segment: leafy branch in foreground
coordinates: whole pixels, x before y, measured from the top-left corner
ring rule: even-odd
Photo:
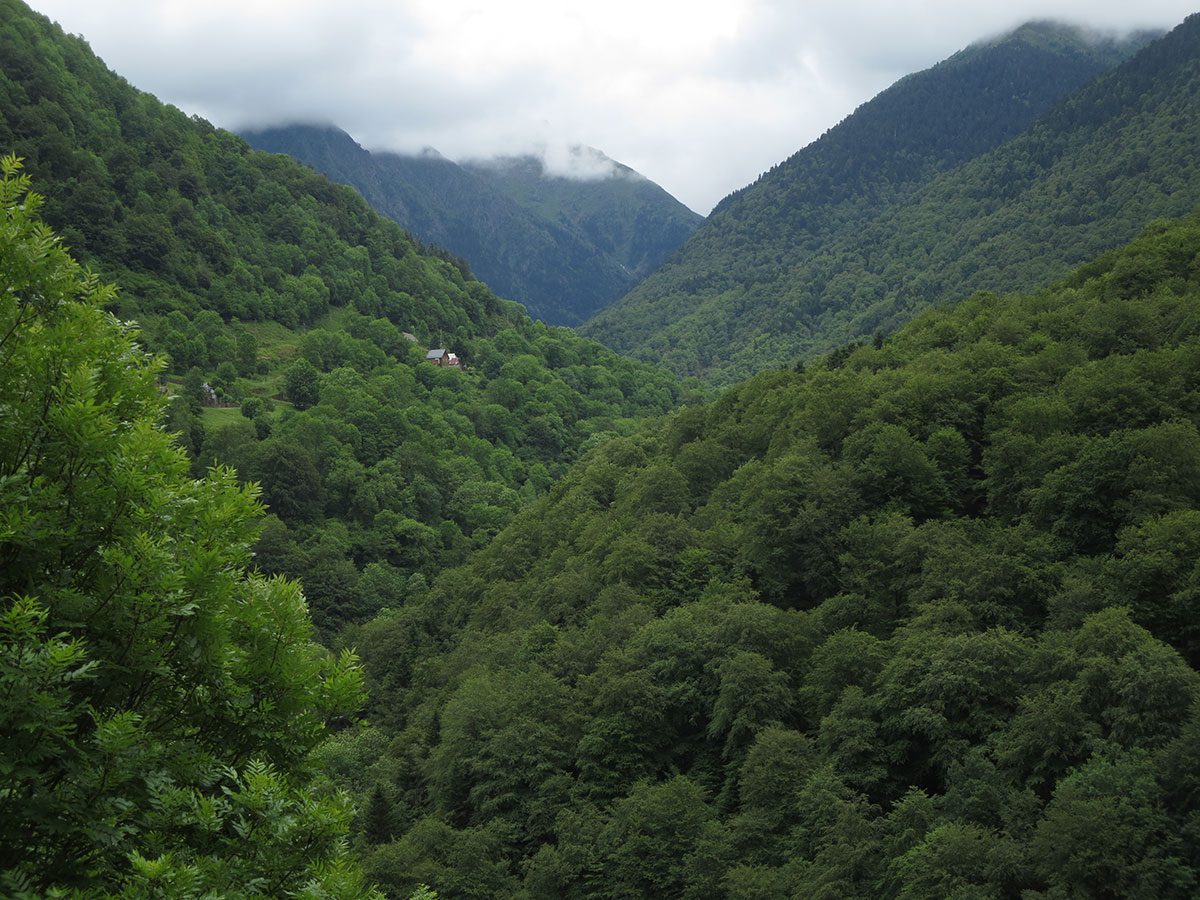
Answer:
[[[80,268],[38,217],[40,202],[14,155],[0,160],[0,892],[10,895],[79,891],[90,896],[369,896],[345,852],[344,837],[352,811],[344,794],[313,791],[308,757],[332,720],[351,716],[362,700],[360,673],[351,653],[334,658],[313,642],[306,606],[298,585],[248,571],[261,510],[254,486],[239,487],[231,472],[216,468],[203,481],[189,478],[187,458],[159,424],[165,402],[155,385],[159,363],[133,343],[134,331],[102,311],[114,291]]]

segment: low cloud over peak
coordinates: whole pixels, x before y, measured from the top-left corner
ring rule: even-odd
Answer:
[[[602,148],[701,211],[806,144],[902,75],[931,65],[984,36],[1000,33],[1030,19],[1050,17],[1108,30],[1173,26],[1191,11],[1190,0],[1146,0],[1134,6],[1109,0],[995,0],[966,4],[953,0],[884,5],[871,0],[650,0],[614,0],[601,6],[530,0],[485,5],[447,0],[369,0],[351,4],[326,0],[208,0],[33,0],[33,6],[86,38],[106,61],[135,85],[223,127],[243,129],[286,121],[334,121],[366,147],[414,154],[432,146],[456,161],[536,153],[551,174],[575,178],[608,177],[605,161],[569,151],[574,144]]]
[[[507,154],[488,157],[473,157],[460,161],[474,166],[489,168],[503,168],[536,166],[540,175],[549,178],[559,178],[578,181],[598,181],[611,178],[643,179],[640,174],[610,158],[600,150],[578,144],[549,144],[542,142],[530,146],[526,152],[516,155]]]

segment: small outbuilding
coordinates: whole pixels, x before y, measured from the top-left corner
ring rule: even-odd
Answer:
[[[444,348],[430,349],[426,355],[426,360],[440,367],[461,367],[461,360],[455,353],[451,352]]]

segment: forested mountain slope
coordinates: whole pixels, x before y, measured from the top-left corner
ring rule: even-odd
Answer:
[[[1180,47],[1196,48],[1193,22],[1137,65],[1160,72],[1149,81],[1128,68],[1076,99],[1068,110],[1046,113],[1053,105],[1147,41],[1146,35],[1106,44],[1061,25],[1034,22],[997,41],[968,48],[929,70],[904,78],[803,150],[720,204],[674,259],[582,329],[617,349],[724,382],[895,324],[913,308],[981,286],[1003,290],[1030,286],[1130,237],[1156,212],[1182,214],[1200,197],[1171,167],[1189,168],[1177,138],[1187,134],[1192,84],[1185,60],[1169,63]],[[992,238],[983,253],[995,253],[1014,232],[985,227],[987,215],[1018,205],[1031,231],[1053,239],[1010,253],[1016,261],[991,273],[986,263],[960,275],[940,272],[946,257]],[[1128,162],[1127,187],[1093,210],[1087,186],[1111,176]],[[1059,179],[1048,197],[1030,197],[1061,168],[1069,168],[1084,189],[1070,193]],[[1037,137],[1006,145],[1044,113]],[[1184,194],[1168,203],[1160,188],[1177,177]],[[1114,103],[1120,95],[1140,111],[1120,135],[1126,103]],[[1156,152],[1144,158],[1133,148],[1150,141]]]
[[[257,550],[260,568],[303,578],[315,618],[327,632],[402,599],[410,579],[426,577],[480,545],[522,505],[542,492],[589,440],[631,429],[636,418],[665,411],[677,402],[681,389],[666,372],[625,359],[570,332],[533,323],[517,304],[500,300],[450,260],[425,250],[352,191],[283,156],[255,152],[242,139],[165,106],[108,71],[86,46],[13,0],[0,0],[0,145],[20,154],[46,200],[45,213],[83,260],[123,287],[115,312],[141,322],[146,345],[169,356],[164,390],[180,395],[169,416],[202,473],[213,460],[235,465],[242,478],[259,480],[273,517]],[[437,347],[458,353],[466,368],[445,370],[425,361],[425,351]]]
[[[509,316],[488,292],[452,273],[453,267],[425,252],[401,229],[391,226],[351,192],[286,159],[253,152],[243,140],[163,104],[111,73],[81,39],[69,36],[16,0],[0,3],[0,144],[17,152],[47,199],[45,214],[79,257],[122,282],[123,315],[141,316],[178,310],[187,316],[204,309],[245,321],[274,320],[289,326],[310,324],[334,307],[356,302],[396,316],[415,332],[451,340],[494,328]]]
[[[552,221],[565,222],[616,261],[638,281],[659,267],[697,228],[704,218],[683,205],[657,184],[592,147],[572,146],[567,167],[581,170],[578,178],[549,173],[543,160],[534,156],[501,157],[487,160],[465,161],[463,165],[493,184],[524,207]]]
[[[622,166],[613,177],[584,180],[546,177],[537,160],[509,161],[505,164],[461,166],[433,152],[418,156],[365,151],[347,133],[332,127],[292,125],[242,133],[253,146],[270,152],[286,153],[337,181],[355,187],[373,207],[426,241],[436,244],[467,260],[473,272],[501,296],[521,301],[533,316],[552,324],[576,325],[625,293],[690,235],[701,219],[653,183]]]
[[[358,632],[372,698],[372,727],[342,734],[327,750],[326,769],[371,802],[362,826],[370,874],[398,895],[423,880],[453,897],[1192,897],[1200,887],[1200,284],[1200,215],[1161,224],[1050,289],[1024,296],[977,295],[946,311],[928,312],[881,344],[838,352],[801,370],[774,370],[594,451],[465,565]]]

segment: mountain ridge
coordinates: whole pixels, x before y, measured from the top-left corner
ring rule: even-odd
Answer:
[[[524,303],[532,315],[553,324],[577,324],[629,289],[681,243],[701,219],[652,182],[616,179],[588,181],[517,173],[499,161],[492,165],[476,160],[457,163],[439,154],[406,155],[365,149],[337,126],[296,124],[241,132],[258,149],[288,154],[340,182],[357,188],[374,207],[427,243],[439,245],[467,261],[474,272],[500,295]],[[529,195],[538,191],[556,198],[549,209]]]
[[[639,418],[671,408],[681,395],[672,375],[621,356],[570,331],[533,322],[519,304],[500,299],[444,251],[422,246],[397,224],[372,209],[359,193],[288,157],[254,150],[243,140],[141,93],[106,67],[86,46],[15,0],[0,2],[0,144],[14,149],[45,196],[44,214],[92,270],[121,284],[112,313],[140,324],[143,344],[163,356],[163,391],[174,396],[167,426],[189,453],[195,476],[217,463],[234,467],[243,482],[257,481],[272,514],[255,561],[266,572],[303,577],[313,619],[324,633],[369,615],[411,577],[423,578],[449,559],[461,557],[547,487],[589,441],[632,429]],[[444,346],[464,363],[450,370],[427,362],[425,351]]]
[[[424,246],[352,190],[134,90],[76,39],[14,0],[0,0],[0,150],[0,276],[0,892],[6,896],[298,896],[427,898],[931,898],[1196,897],[1200,871],[1200,214],[1146,225],[1132,241],[1029,293],[976,293],[882,333],[917,308],[900,305],[1034,253],[1062,225],[1091,229],[1069,251],[1112,240],[1171,187],[1182,205],[1196,171],[1198,29],[1186,28],[1055,106],[1017,137],[953,167],[937,154],[858,156],[820,185],[834,198],[864,169],[873,175],[822,221],[858,227],[857,245],[818,247],[807,297],[785,296],[768,334],[791,335],[801,311],[848,334],[878,328],[804,364],[773,368],[706,400],[663,371],[527,317],[441,248]],[[123,284],[118,295],[78,266],[41,222],[18,153],[47,195],[43,209],[91,268]],[[755,259],[770,267],[820,208],[798,206],[800,223]],[[933,263],[893,274],[900,240]],[[854,203],[872,189],[904,199],[882,209]],[[453,349],[462,366],[431,363],[426,346]],[[550,193],[537,201],[569,218],[568,197]],[[873,293],[886,275],[898,296]]]
[[[863,105],[832,130],[723,201],[669,263],[582,327],[582,332],[639,357],[661,359],[678,372],[701,373],[725,382],[767,365],[783,363],[858,335],[841,331],[809,337],[821,327],[809,309],[818,300],[806,294],[798,301],[794,281],[840,240],[849,244],[868,224],[909,201],[933,181],[1018,137],[1037,119],[1148,40],[1148,33],[1098,46],[1079,37],[1061,47],[1062,27],[1030,24],[998,40],[972,45],[929,69],[909,75]],[[795,321],[775,314],[783,305],[808,304]],[[1054,47],[1048,50],[1029,36],[1047,37]]]
[[[703,219],[646,176],[592,148],[577,145],[569,149],[566,175],[539,156],[529,155],[463,161],[463,165],[487,179],[527,209],[535,210],[545,217],[570,224],[619,263],[639,281],[664,262]]]

